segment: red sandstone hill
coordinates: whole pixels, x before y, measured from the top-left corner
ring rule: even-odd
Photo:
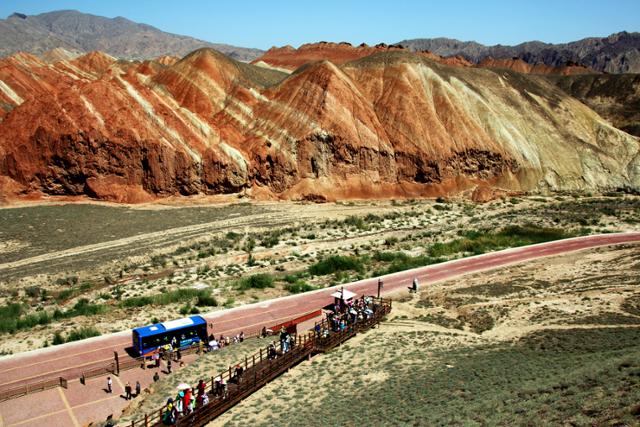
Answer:
[[[370,46],[364,43],[358,46],[353,46],[349,43],[320,42],[316,43],[305,44],[296,49],[290,46],[286,46],[279,48],[273,47],[260,57],[254,60],[252,64],[269,67],[288,72],[292,71],[305,64],[317,61],[327,60],[337,65],[378,53],[404,51],[403,46],[381,44]],[[459,56],[445,58],[427,51],[416,53],[432,60],[454,66],[472,66],[470,62]]]
[[[99,52],[50,64],[30,55],[19,54],[0,60],[0,195],[23,194],[82,195],[123,202],[137,202],[160,196],[227,193],[247,191],[257,197],[324,199],[359,197],[434,196],[482,187],[515,190],[556,190],[640,188],[640,147],[637,139],[616,129],[582,103],[567,95],[546,79],[505,70],[493,70],[447,65],[397,48],[337,64],[326,60],[303,65],[290,75],[235,61],[211,49],[198,49],[175,63],[118,61]]]
[[[589,68],[575,63],[569,62],[562,66],[558,67],[549,66],[544,64],[530,64],[517,57],[510,59],[495,59],[488,56],[476,66],[480,68],[502,69],[506,69],[522,73],[529,74],[554,75],[564,75],[601,74]]]

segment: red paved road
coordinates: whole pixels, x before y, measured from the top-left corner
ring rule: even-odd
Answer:
[[[0,390],[53,377],[78,378],[81,372],[95,366],[101,366],[112,361],[114,351],[118,351],[121,356],[126,358],[124,349],[130,345],[130,330],[120,333],[11,356],[0,359]],[[640,242],[640,233],[619,233],[569,239],[507,250],[471,257],[385,276],[383,295],[408,287],[413,278],[417,277],[422,285],[468,273],[475,272],[552,255],[600,246],[624,243]],[[285,297],[204,315],[214,325],[213,332],[217,335],[222,334],[229,335],[243,330],[248,333],[273,325],[326,305],[332,301],[330,294],[341,287],[337,286],[308,293]],[[359,294],[375,294],[377,290],[377,277],[343,285],[347,289]],[[2,416],[6,419],[6,402],[0,408],[0,427],[3,423]],[[73,409],[86,407],[89,403],[70,404]],[[17,421],[15,414],[11,414],[12,425]],[[59,393],[55,389],[44,393]]]

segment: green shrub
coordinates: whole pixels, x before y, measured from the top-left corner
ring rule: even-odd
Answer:
[[[205,294],[197,296],[196,305],[199,306],[214,306],[212,307],[218,306],[218,302],[217,301],[213,296],[209,295],[203,295]]]
[[[294,283],[285,285],[285,290],[286,290],[293,294],[301,293],[311,291],[316,289],[314,286],[310,285],[305,282],[301,280],[298,281]]]
[[[363,218],[356,216],[348,216],[343,222],[343,224],[348,226],[352,226],[358,229],[359,230],[364,230],[368,229],[368,227]]]
[[[99,336],[102,334],[95,328],[90,326],[88,327],[82,327],[76,330],[76,329],[72,330],[68,335],[65,342],[69,342],[81,340],[92,337]]]
[[[345,271],[352,270],[360,273],[364,271],[364,267],[362,261],[355,257],[342,256],[338,255],[334,255],[324,259],[315,264],[311,265],[308,270],[311,275],[326,275],[341,271]]]
[[[153,297],[149,296],[142,296],[138,297],[134,297],[128,298],[124,300],[119,305],[124,308],[136,307],[140,307],[153,304]]]
[[[274,277],[268,274],[262,273],[260,274],[254,275],[247,277],[243,279],[238,282],[237,287],[239,290],[256,289],[264,289],[269,287],[273,287]]]
[[[65,340],[63,336],[62,336],[60,332],[56,332],[54,335],[52,342],[52,345],[57,345],[65,343]]]
[[[465,233],[463,238],[454,240],[444,243],[435,243],[428,248],[428,254],[432,257],[443,257],[461,253],[483,254],[487,251],[539,243],[570,237],[574,235],[563,230],[552,228],[546,228],[533,225],[526,225],[522,226],[517,225],[513,226],[508,226],[496,232],[484,231],[469,231]]]
[[[65,313],[65,317],[72,317],[84,315],[89,316],[104,313],[107,309],[105,305],[97,304],[91,304],[88,299],[83,298],[76,302],[73,308],[66,312]]]
[[[195,301],[196,305],[203,306],[217,306],[217,301],[211,295],[211,291],[208,289],[178,289],[170,292],[165,292],[151,296],[144,296],[127,298],[120,303],[120,307],[127,308],[136,307],[140,307],[148,305],[156,305],[160,306],[175,303],[191,302]]]

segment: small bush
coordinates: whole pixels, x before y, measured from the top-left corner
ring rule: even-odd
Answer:
[[[60,332],[56,332],[54,335],[52,342],[52,345],[57,345],[65,343],[65,340],[63,336],[62,336]]]
[[[311,265],[308,270],[311,275],[326,275],[338,272],[351,270],[362,273],[364,271],[364,267],[362,261],[355,257],[351,257],[335,255],[324,259],[315,264]]]
[[[84,339],[102,335],[96,328],[92,327],[80,327],[82,328],[72,330],[66,338],[66,342],[78,341]]]
[[[243,279],[238,282],[237,287],[239,290],[256,289],[264,289],[269,287],[273,287],[274,278],[268,274],[264,273],[250,276]]]
[[[316,289],[314,286],[310,285],[305,282],[301,280],[298,281],[294,283],[285,285],[285,290],[286,290],[293,294],[301,293],[311,291]]]

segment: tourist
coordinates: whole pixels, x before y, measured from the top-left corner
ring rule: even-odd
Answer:
[[[175,424],[176,420],[175,411],[175,407],[173,403],[173,399],[169,398],[167,401],[166,408],[165,413],[164,411],[162,422],[166,425],[171,425]]]
[[[275,341],[269,345],[267,349],[267,358],[270,360],[275,359],[277,354],[276,351],[275,345]]]
[[[141,391],[141,385],[138,380],[137,382],[136,380],[136,387],[135,385],[136,393],[136,397],[138,397],[140,395]]]
[[[160,377],[157,371],[156,371],[153,377],[153,381],[156,382],[160,380]]]
[[[239,337],[239,341],[242,343],[244,340],[245,336],[243,331],[241,331]]]
[[[227,391],[227,383],[225,379],[223,378],[222,377],[220,383],[221,393],[224,399],[225,397],[226,399]]]
[[[201,378],[198,383],[197,389],[199,395],[205,394],[205,390],[206,386],[203,380]]]
[[[188,414],[191,408],[190,404],[191,404],[192,399],[191,398],[191,389],[187,389],[185,390],[184,391],[184,408],[185,414]]]
[[[210,351],[214,351],[219,349],[219,345],[217,340],[215,338],[209,342],[209,347]]]
[[[410,294],[412,292],[417,294],[419,287],[418,279],[414,277],[413,282],[412,280],[412,285],[413,286],[409,287]]]
[[[132,388],[129,382],[127,382],[125,386],[125,399],[127,400],[131,400],[132,396]]]
[[[280,331],[280,341],[282,352],[285,353],[287,352],[287,332],[285,328],[283,326]]]
[[[177,396],[175,400],[175,409],[177,413],[182,414],[183,414],[183,410],[184,408],[183,404],[184,392],[180,391]]]
[[[221,384],[221,376],[219,375],[214,378],[214,395],[217,396],[220,394]]]
[[[172,363],[170,358],[167,362],[167,370],[168,374],[171,374],[171,367]]]
[[[111,377],[108,377],[107,380],[107,393],[112,393],[112,381]]]
[[[263,338],[267,337],[267,330],[266,326],[263,326],[261,333],[261,337]]]
[[[243,367],[239,364],[238,363],[235,367],[235,372],[234,370],[236,380],[236,384],[240,384],[242,375],[243,373]]]

